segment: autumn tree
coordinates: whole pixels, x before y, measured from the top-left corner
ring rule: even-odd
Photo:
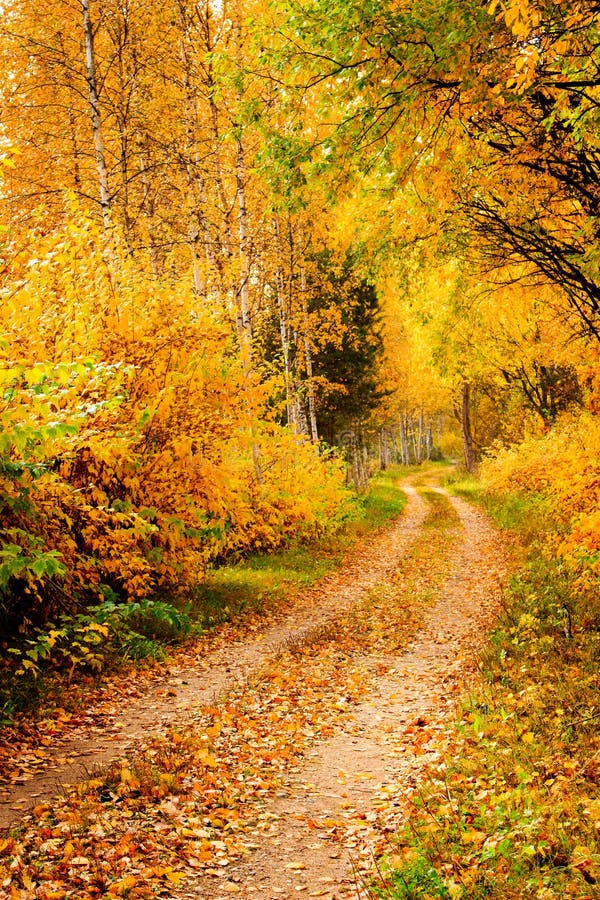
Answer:
[[[437,7],[417,2],[403,8],[391,3],[372,7],[354,3],[322,6],[318,1],[297,10],[293,5],[288,27],[288,62],[304,64],[303,86],[309,89],[325,85],[330,102],[346,112],[330,130],[330,147],[338,146],[338,159],[357,152],[390,167],[400,182],[421,169],[426,173],[442,165],[446,186],[455,188],[454,200],[449,206],[463,243],[476,234],[475,255],[483,254],[483,265],[501,267],[509,260],[523,265],[523,276],[560,285],[567,298],[576,326],[596,336],[598,303],[595,263],[589,248],[595,236],[597,163],[594,139],[595,118],[597,10],[594,3],[560,4],[492,3],[489,9],[474,3],[450,3]]]
[[[311,444],[277,424],[268,413],[274,386],[259,357],[255,327],[280,272],[294,294],[293,326],[308,426],[302,430],[317,440],[304,256],[308,242],[300,222],[283,215],[257,162],[263,102],[271,111],[276,100],[248,77],[250,47],[246,5],[221,8],[178,0],[162,5],[117,3],[110,0],[25,5],[15,1],[7,6],[3,90],[6,103],[5,138],[16,151],[5,156],[4,210],[9,239],[5,246],[3,330],[8,340],[2,362],[10,403],[39,434],[28,447],[7,437],[7,463],[22,468],[32,504],[6,523],[3,541],[13,547],[2,573],[6,603],[14,609],[22,572],[34,599],[27,613],[42,620],[66,605],[96,603],[108,595],[120,602],[165,592],[178,597],[190,596],[209,562],[233,552],[276,547],[289,537],[332,526],[345,503],[344,473],[334,457],[319,457]],[[43,431],[55,405],[62,409],[67,432],[46,442]],[[292,256],[283,263],[283,243],[273,252],[272,230],[277,217],[284,225]],[[8,479],[2,486],[7,498],[22,490]],[[36,392],[48,397],[46,405],[34,403]],[[298,491],[305,479],[315,490]]]

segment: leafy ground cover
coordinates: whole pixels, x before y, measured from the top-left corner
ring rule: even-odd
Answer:
[[[54,640],[54,657],[39,660],[39,672],[28,670],[16,679],[3,678],[5,724],[0,736],[0,769],[36,741],[40,727],[50,735],[69,731],[73,717],[92,704],[106,695],[126,699],[144,690],[144,684],[173,664],[174,656],[190,655],[189,665],[193,665],[196,629],[200,623],[203,630],[232,620],[251,631],[269,616],[283,614],[299,591],[314,583],[340,563],[345,551],[398,514],[407,501],[397,482],[402,470],[395,469],[373,479],[369,494],[357,501],[355,514],[344,530],[310,545],[299,545],[277,553],[252,556],[212,571],[202,589],[204,596],[195,607],[185,612],[169,605],[136,603],[117,607],[107,602],[100,610],[98,619],[87,613],[39,634],[37,644]],[[59,663],[84,652],[97,654],[100,665],[95,669],[70,664],[61,672]],[[90,643],[82,649],[69,648],[68,639],[74,637],[81,644],[81,635],[90,637]],[[149,651],[142,659],[127,652],[133,643],[134,648]],[[226,643],[227,633],[219,636]]]
[[[598,677],[600,605],[597,584],[583,580],[547,548],[555,546],[556,529],[548,496],[541,492],[485,493],[473,479],[454,484],[455,491],[479,499],[502,526],[514,529],[528,550],[521,569],[506,587],[504,611],[482,656],[479,682],[465,702],[449,735],[441,763],[431,766],[423,790],[405,805],[406,822],[371,889],[372,896],[406,900],[415,898],[577,898],[581,900],[600,896],[600,740],[598,730]]]
[[[376,673],[362,663],[362,652],[397,653],[416,628],[434,585],[445,577],[450,542],[448,535],[458,524],[455,513],[441,495],[429,494],[431,510],[418,541],[401,565],[416,574],[414,588],[408,591],[394,576],[388,583],[369,593],[351,614],[315,631],[299,644],[290,646],[217,704],[205,706],[187,728],[173,729],[166,738],[150,739],[135,756],[123,760],[72,793],[61,803],[41,803],[34,811],[34,818],[25,828],[12,831],[0,844],[0,881],[14,898],[35,897],[50,900],[66,897],[124,896],[131,897],[171,896],[187,870],[219,870],[252,851],[248,830],[268,829],[270,820],[267,804],[285,774],[300,762],[308,748],[330,736],[336,724],[352,716],[352,709],[368,689]],[[420,563],[427,558],[429,567],[424,580]]]

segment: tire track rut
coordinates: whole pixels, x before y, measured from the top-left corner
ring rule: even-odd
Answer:
[[[424,764],[435,757],[466,676],[473,670],[476,654],[500,600],[502,580],[509,563],[500,537],[481,513],[441,490],[458,515],[461,527],[453,533],[446,576],[421,630],[406,651],[391,660],[392,668],[378,680],[375,691],[355,709],[352,718],[328,741],[317,746],[299,772],[289,774],[278,797],[268,805],[269,829],[249,836],[254,840],[254,851],[222,872],[199,873],[188,871],[189,882],[172,892],[172,900],[224,900],[232,895],[259,900],[305,896],[334,900],[370,897],[360,878],[401,822],[400,799],[417,784]],[[369,661],[376,667],[377,657]]]
[[[376,584],[390,574],[419,533],[427,507],[413,487],[404,484],[408,502],[402,515],[392,526],[352,550],[343,567],[294,600],[292,607],[277,621],[250,635],[245,633],[243,621],[223,634],[209,635],[200,642],[193,658],[186,654],[182,660],[171,664],[167,673],[153,678],[139,697],[123,704],[120,697],[116,722],[111,699],[105,700],[88,711],[91,724],[69,729],[57,740],[40,733],[38,744],[30,747],[24,773],[15,783],[0,785],[0,829],[14,825],[36,805],[61,793],[69,786],[80,782],[125,753],[135,749],[136,742],[143,737],[162,734],[175,725],[190,723],[202,705],[216,700],[234,684],[244,680],[291,642],[301,643],[311,631],[354,605]],[[42,747],[46,756],[32,772],[28,770],[29,758]]]

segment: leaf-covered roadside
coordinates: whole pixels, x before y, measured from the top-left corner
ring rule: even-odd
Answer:
[[[172,713],[171,687],[187,683],[191,674],[199,671],[202,678],[212,658],[220,668],[233,657],[232,645],[253,639],[267,627],[274,627],[291,613],[295,622],[295,600],[314,585],[322,607],[320,580],[329,573],[327,595],[333,613],[337,609],[335,595],[352,576],[351,569],[362,564],[367,547],[386,537],[381,528],[399,515],[407,500],[397,481],[402,471],[396,467],[373,478],[368,491],[360,500],[360,514],[337,535],[312,544],[295,546],[279,553],[257,554],[237,563],[221,566],[210,573],[197,607],[189,612],[194,622],[217,627],[186,637],[185,630],[169,628],[147,615],[143,623],[134,620],[139,603],[118,608],[120,622],[122,612],[130,613],[124,624],[134,625],[138,639],[143,627],[153,652],[140,663],[131,659],[122,643],[105,640],[94,649],[103,654],[103,670],[52,671],[52,658],[42,659],[43,670],[34,677],[29,673],[12,682],[4,671],[0,691],[10,696],[13,709],[19,700],[27,709],[13,714],[0,730],[0,803],[3,785],[23,784],[52,766],[68,764],[73,752],[94,746],[99,729],[114,742],[130,705],[139,706],[143,718],[142,698],[146,695],[153,710],[168,702],[165,714]],[[385,567],[387,557],[381,549],[375,563]],[[176,648],[164,646],[178,638],[187,640]],[[126,627],[118,634],[128,640],[132,632]],[[152,611],[161,603],[148,603]],[[47,632],[40,631],[40,641]]]
[[[256,835],[269,829],[271,821],[268,804],[285,774],[298,764],[309,747],[331,735],[334,727],[352,716],[352,709],[365,694],[375,675],[362,658],[365,652],[396,653],[416,629],[423,607],[439,580],[444,577],[448,545],[443,535],[458,524],[441,498],[433,497],[434,509],[420,539],[403,563],[409,577],[399,572],[371,593],[351,614],[314,633],[300,645],[293,645],[216,705],[203,708],[189,728],[174,731],[165,739],[150,740],[138,754],[113,766],[110,771],[71,793],[63,803],[39,805],[31,822],[1,843],[0,882],[13,898],[35,897],[44,900],[66,897],[122,896],[133,897],[167,896],[186,871],[202,870],[216,876],[233,861],[251,852]],[[426,574],[410,575],[411,559],[419,561],[428,552],[432,563]]]
[[[583,583],[581,577],[547,551],[555,542],[540,530],[540,498],[521,495],[491,497],[498,516],[514,524],[516,508],[522,530],[537,532],[526,563],[506,591],[506,606],[482,660],[480,679],[447,737],[442,761],[430,767],[425,790],[405,803],[406,824],[398,836],[397,846],[383,861],[372,890],[372,897],[405,898],[560,898],[587,900],[600,896],[600,747],[598,693],[598,661],[600,649],[598,584],[592,578]],[[534,515],[539,529],[530,529]]]

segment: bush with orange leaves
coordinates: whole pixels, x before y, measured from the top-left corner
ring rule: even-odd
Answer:
[[[108,594],[123,602],[151,596],[189,597],[202,579],[208,563],[231,554],[278,547],[293,539],[337,528],[352,503],[341,462],[269,420],[270,385],[247,371],[236,347],[228,304],[197,297],[188,277],[153,277],[114,238],[110,247],[96,226],[85,220],[70,223],[64,232],[34,232],[26,248],[15,254],[2,286],[0,364],[0,619],[14,631],[25,621],[44,622],[60,612],[99,602]]]
[[[498,449],[483,462],[481,472],[484,487],[491,492],[537,494],[547,499],[554,533],[547,536],[546,545],[549,551],[563,560],[570,570],[584,582],[600,577],[600,417],[587,411],[575,416],[566,416],[546,433],[529,436],[521,443],[510,448]]]

